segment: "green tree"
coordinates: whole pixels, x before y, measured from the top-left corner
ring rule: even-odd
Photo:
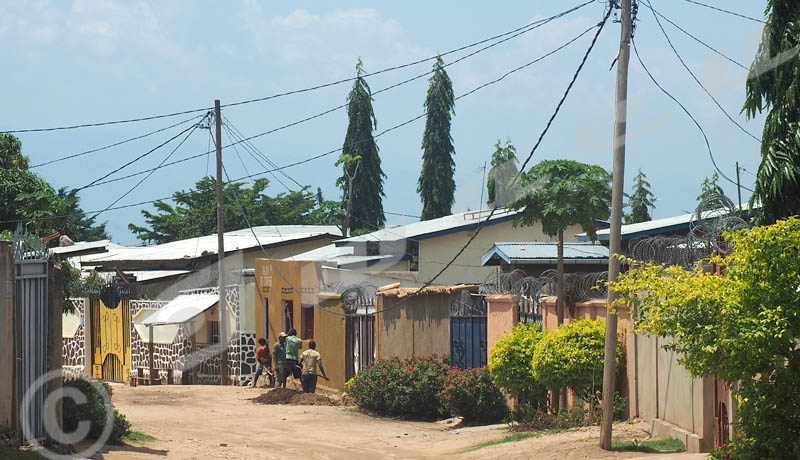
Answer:
[[[702,266],[689,270],[679,266],[662,266],[629,261],[630,269],[610,288],[620,293],[619,302],[639,311],[634,328],[637,332],[672,338],[666,349],[675,351],[680,363],[694,376],[713,375],[730,384],[739,405],[737,416],[744,436],[755,439],[759,459],[800,459],[800,356],[800,295],[797,291],[800,280],[800,218],[794,216],[771,225],[736,232],[728,241],[735,250],[727,257],[716,257],[710,261],[719,265],[724,276],[711,273]]]
[[[342,150],[342,157],[349,154],[349,158],[361,157],[359,162],[343,162],[343,175],[336,181],[343,193],[343,207],[349,200],[353,203],[350,217],[352,224],[351,234],[362,230],[371,231],[381,227],[385,222],[382,199],[385,195],[383,189],[383,181],[386,177],[381,168],[381,161],[373,135],[373,131],[378,125],[373,111],[370,87],[362,76],[364,72],[360,57],[356,67],[357,78],[349,95],[347,110],[349,122]],[[352,188],[348,186],[348,176],[355,176]],[[351,168],[359,167],[357,174]]]
[[[557,312],[558,324],[563,323],[565,294],[563,252],[564,232],[569,226],[580,225],[594,242],[599,221],[609,219],[611,197],[610,174],[600,166],[586,164],[571,160],[544,160],[531,168],[528,172],[521,175],[522,197],[511,204],[512,208],[520,210],[515,219],[515,225],[530,226],[540,221],[544,233],[551,237],[558,237],[558,295]]]
[[[719,195],[724,195],[724,192],[718,183],[719,177],[716,171],[711,175],[711,178],[705,177],[701,185],[701,190],[699,195],[695,198],[699,201],[701,201],[712,196]]]
[[[455,99],[451,81],[445,69],[441,57],[438,57],[433,66],[433,74],[430,79],[425,105],[427,117],[422,143],[423,153],[423,161],[417,189],[423,203],[421,221],[450,215],[454,200],[455,184],[454,178],[455,164],[453,157],[455,151],[451,134],[451,117],[454,113]]]
[[[757,171],[754,192],[750,200],[750,207],[760,203],[761,209],[756,218],[761,223],[772,223],[778,219],[800,214],[800,77],[800,56],[797,51],[800,44],[800,9],[796,0],[768,0],[766,11],[767,23],[762,34],[762,39],[746,83],[746,99],[743,110],[750,119],[760,113],[767,112],[762,138],[761,150],[762,160]]]
[[[23,224],[36,234],[42,236],[57,232],[67,235],[75,241],[101,239],[105,237],[104,225],[94,227],[94,219],[86,219],[84,212],[79,208],[79,200],[75,193],[61,189],[58,194],[49,183],[28,169],[29,161],[28,157],[22,154],[22,144],[15,136],[8,134],[0,134],[0,222],[0,230],[14,231],[18,224]]]
[[[64,203],[66,217],[60,220],[59,225],[62,234],[68,235],[74,241],[95,241],[109,239],[106,229],[106,222],[95,225],[95,217],[87,217],[85,212],[79,207],[80,201],[75,190],[67,190],[64,186],[58,190],[57,195]]]
[[[650,190],[651,184],[646,180],[646,176],[640,168],[637,174],[634,178],[633,194],[624,194],[628,200],[627,206],[630,208],[630,213],[625,213],[625,224],[630,224],[650,221],[652,218],[650,214],[650,210],[655,207],[655,198]]]
[[[317,204],[316,195],[306,187],[300,191],[279,194],[273,198],[264,193],[269,181],[263,178],[256,180],[250,188],[240,183],[227,183],[223,188],[224,216],[224,231],[230,231],[245,228],[246,224],[241,215],[236,198],[240,202],[251,224],[255,226],[266,225],[339,225],[341,221],[338,211],[339,203],[323,202],[322,207]],[[175,192],[174,197],[174,205],[161,201],[154,202],[155,213],[145,210],[141,211],[145,218],[147,226],[128,225],[129,229],[141,240],[158,244],[216,233],[216,180],[209,176],[197,182],[192,190]]]
[[[490,206],[504,207],[517,198],[512,191],[514,187],[514,180],[519,172],[517,166],[516,149],[508,137],[504,145],[498,140],[495,145],[495,150],[492,155],[491,162],[492,167],[489,172],[489,177],[487,181],[487,189],[488,195],[487,204]]]

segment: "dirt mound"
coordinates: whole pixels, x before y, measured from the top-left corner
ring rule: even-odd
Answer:
[[[255,398],[249,399],[254,403],[258,404],[277,405],[305,405],[328,406],[334,406],[339,405],[338,401],[319,394],[306,393],[296,390],[285,388],[275,388]]]

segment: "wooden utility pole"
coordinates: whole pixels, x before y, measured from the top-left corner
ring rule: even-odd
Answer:
[[[613,256],[621,253],[621,237],[626,131],[627,113],[627,87],[632,27],[631,8],[631,0],[621,0],[621,35],[618,62],[615,115],[616,120],[613,147],[612,202],[609,248],[609,260],[608,279],[609,283],[615,282],[620,271],[620,261]],[[611,446],[616,365],[617,331],[617,318],[616,311],[612,304],[617,297],[616,293],[609,291],[608,298],[605,338],[602,403],[602,417],[600,443],[601,449],[610,450]]]
[[[217,201],[216,205],[217,217],[218,249],[218,275],[219,297],[218,305],[220,317],[219,328],[219,340],[222,350],[222,354],[220,358],[220,369],[221,385],[228,385],[228,344],[227,321],[227,311],[225,299],[224,243],[224,219],[223,196],[222,165],[222,134],[220,101],[215,99],[216,147],[216,189]]]
[[[738,204],[739,208],[737,214],[741,215],[742,211],[741,191],[740,178],[740,170],[738,160],[736,163],[736,174],[737,186],[738,200]]]

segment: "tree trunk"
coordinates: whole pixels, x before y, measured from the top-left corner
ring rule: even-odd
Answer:
[[[353,181],[356,176],[348,176],[348,185],[347,202],[346,209],[342,231],[343,233],[343,237],[347,238],[349,233],[350,227],[350,218],[352,207],[352,197]]]
[[[557,253],[558,260],[557,293],[557,322],[558,326],[562,325],[564,321],[565,299],[565,277],[564,272],[563,249],[564,240],[563,239],[563,230],[559,230],[558,234]],[[561,410],[566,409],[567,405],[566,396],[566,388],[562,388],[558,390],[559,409]]]
[[[563,248],[564,241],[563,240],[563,230],[559,230],[558,235],[557,251],[558,263],[557,268],[558,272],[557,279],[557,324],[560,326],[564,321],[565,291],[565,278],[564,271]]]

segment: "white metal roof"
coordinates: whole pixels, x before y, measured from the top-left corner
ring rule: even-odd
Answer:
[[[204,293],[202,294],[181,294],[158,310],[142,320],[140,324],[147,326],[150,325],[180,324],[189,320],[203,312],[214,305],[219,301],[219,294]]]
[[[341,268],[355,268],[358,266],[372,266],[379,263],[395,262],[401,259],[405,254],[354,255],[354,246],[337,246],[334,243],[293,256],[284,260],[330,262]]]
[[[500,242],[493,245],[482,257],[482,264],[485,265],[489,262],[498,258],[502,259],[507,263],[549,263],[558,259],[557,249],[558,245],[554,242]],[[602,262],[607,261],[609,256],[608,248],[599,244],[585,243],[565,243],[563,255],[565,261],[582,263]]]
[[[93,255],[83,256],[81,260],[82,264],[88,265],[111,261],[173,260],[190,259],[217,252],[217,234],[204,236],[151,246],[110,248],[108,252]],[[252,228],[259,239],[254,237],[249,228],[224,233],[225,252],[228,252],[258,247],[259,243],[264,246],[270,246],[320,236],[329,235],[333,238],[341,233],[336,226],[298,225],[294,226],[261,226]]]
[[[490,214],[492,210],[484,210],[480,211],[471,211],[453,214],[449,216],[383,229],[370,233],[337,241],[335,245],[340,246],[357,243],[384,241],[397,241],[405,239],[420,239],[458,231],[467,230],[475,227],[486,220]],[[497,209],[488,224],[497,223],[514,217],[517,212],[505,209]]]

